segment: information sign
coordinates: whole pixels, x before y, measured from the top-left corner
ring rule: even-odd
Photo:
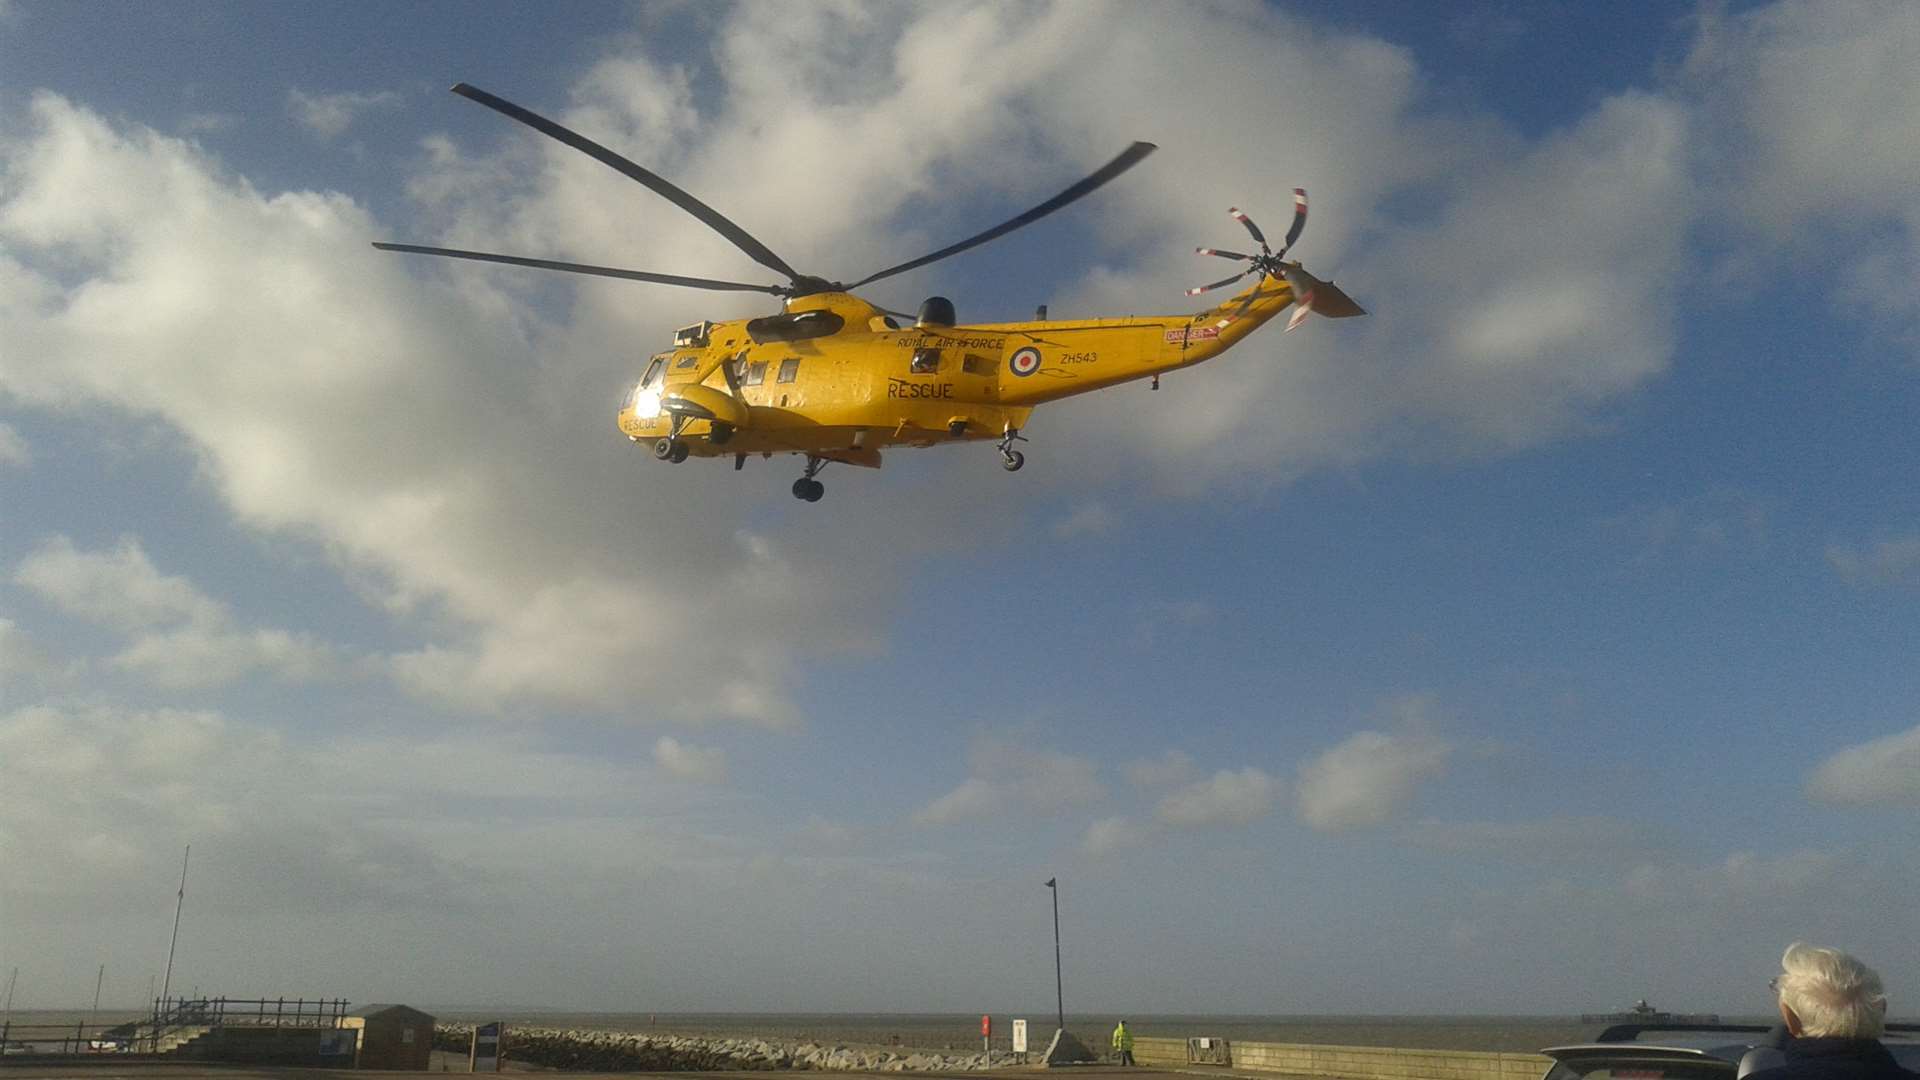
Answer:
[[[504,1038],[504,1023],[496,1021],[476,1026],[473,1034],[470,1053],[470,1072],[500,1072],[501,1049]]]

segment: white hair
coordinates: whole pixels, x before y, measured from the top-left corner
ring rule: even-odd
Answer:
[[[1882,1035],[1887,1001],[1880,976],[1856,958],[1837,949],[1823,948],[1795,942],[1786,949],[1782,959],[1783,972],[1776,985],[1780,1000],[1800,1019],[1803,1036],[1873,1038]]]

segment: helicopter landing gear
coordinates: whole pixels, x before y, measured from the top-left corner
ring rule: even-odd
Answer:
[[[667,461],[676,464],[684,462],[690,454],[690,446],[679,436],[687,421],[683,415],[676,414],[672,419],[668,436],[658,440],[653,444],[652,453],[657,460]]]
[[[1025,460],[1024,455],[1012,446],[1017,441],[1028,441],[1019,434],[1017,429],[1009,427],[1005,431],[1003,437],[997,445],[1003,459],[1002,464],[1005,471],[1014,472],[1023,467]]]
[[[795,497],[810,503],[819,501],[824,496],[824,485],[813,477],[827,465],[827,459],[809,456],[803,476],[794,482],[791,490]]]

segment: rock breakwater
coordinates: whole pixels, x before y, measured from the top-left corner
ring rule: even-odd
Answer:
[[[855,1047],[844,1044],[750,1038],[728,1038],[534,1027],[509,1027],[505,1058],[549,1068],[577,1071],[629,1072],[650,1071],[760,1071],[795,1070],[913,1072],[979,1071],[1015,1063],[1015,1057],[1003,1051],[954,1054],[904,1048]],[[443,1023],[436,1027],[435,1042],[438,1049],[466,1052],[473,1029],[471,1024]]]

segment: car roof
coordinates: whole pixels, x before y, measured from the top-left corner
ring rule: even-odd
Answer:
[[[1601,1032],[1593,1042],[1550,1047],[1540,1052],[1556,1061],[1572,1065],[1610,1059],[1651,1063],[1659,1061],[1692,1061],[1700,1064],[1712,1059],[1736,1064],[1753,1047],[1769,1044],[1785,1033],[1780,1029],[1757,1024],[1626,1023],[1612,1026]],[[1882,1041],[1900,1062],[1909,1069],[1920,1063],[1920,1024],[1888,1024]]]

